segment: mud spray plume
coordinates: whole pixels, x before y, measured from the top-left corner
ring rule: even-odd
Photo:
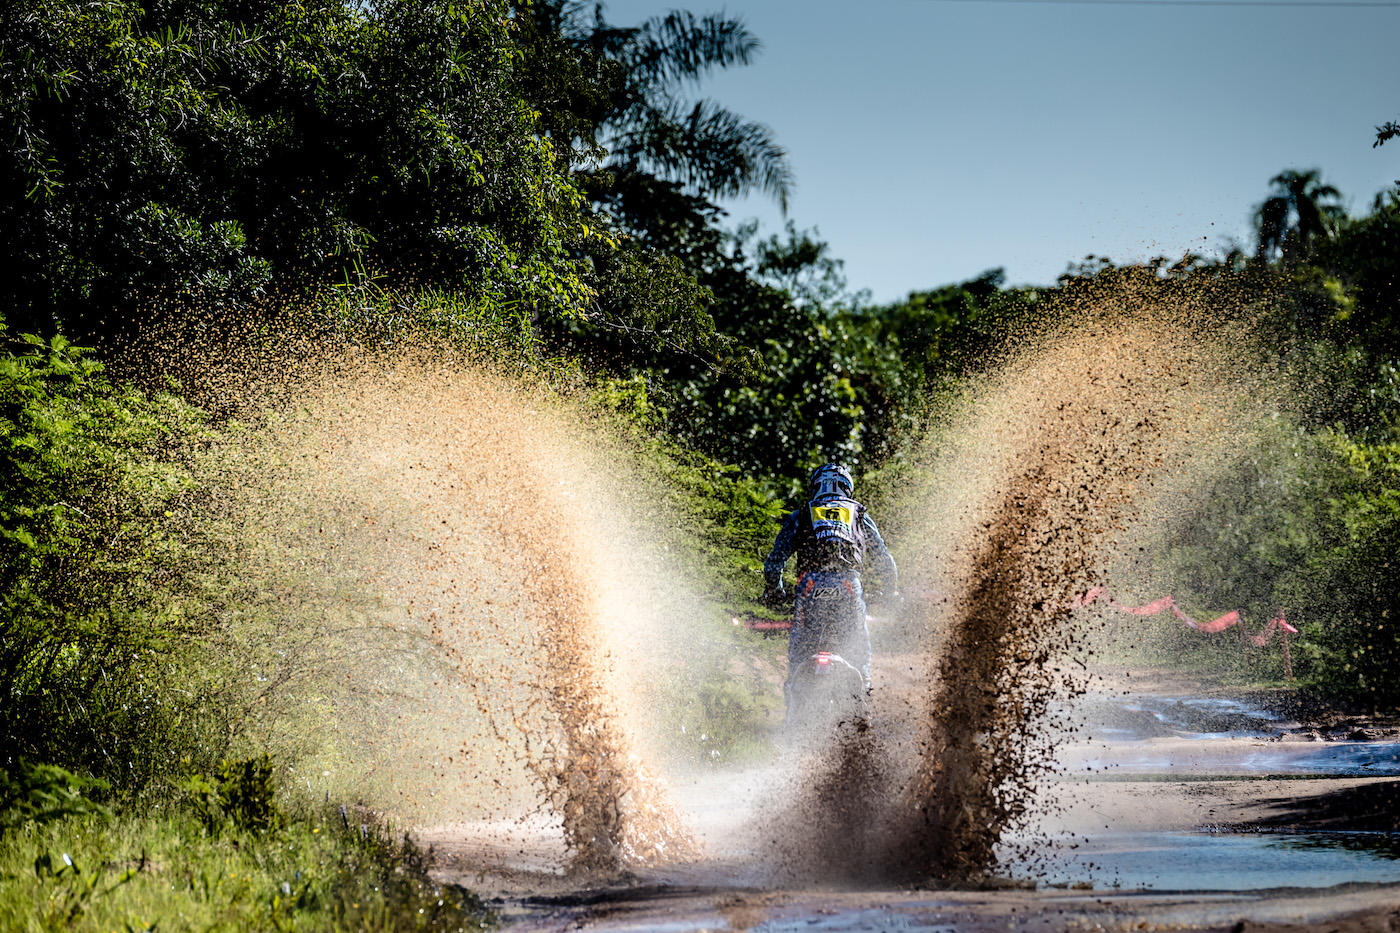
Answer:
[[[385,355],[352,355],[297,365],[295,376],[267,393],[278,405],[242,455],[238,489],[224,506],[248,535],[261,541],[279,588],[309,609],[273,627],[285,642],[296,624],[308,626],[322,641],[318,661],[296,673],[321,709],[316,724],[356,789],[376,807],[419,818],[520,821],[535,813],[560,835],[570,871],[601,875],[691,855],[695,847],[672,806],[655,764],[671,726],[665,687],[676,646],[696,612],[654,555],[662,550],[647,527],[654,505],[627,479],[626,452],[580,410],[512,375],[402,351]]]
[[[897,641],[924,664],[923,694],[910,701],[878,694],[871,729],[851,732],[811,785],[835,793],[834,781],[873,795],[839,820],[844,854],[862,852],[863,865],[842,861],[845,874],[911,882],[979,879],[994,871],[1010,830],[1026,826],[1038,784],[1055,769],[1052,704],[1084,690],[1087,677],[1070,603],[1114,561],[1135,522],[1148,520],[1161,482],[1214,457],[1223,442],[1265,404],[1263,393],[1220,350],[1222,339],[1247,339],[1242,311],[1221,305],[1223,291],[1185,288],[1148,277],[1071,288],[1064,300],[1072,324],[1026,342],[993,374],[973,384],[926,457],[929,498],[906,518],[905,586],[941,595],[907,617]]]

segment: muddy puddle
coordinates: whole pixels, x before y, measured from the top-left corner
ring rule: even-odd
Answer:
[[[1047,887],[1085,885],[1094,888],[1171,891],[1244,891],[1290,888],[1325,888],[1348,883],[1400,883],[1400,840],[1386,833],[1311,833],[1109,832],[1083,838],[1062,837],[1051,841],[1057,853],[1034,873],[1012,872]]]
[[[1240,916],[1309,922],[1354,910],[1387,910],[1400,900],[1400,789],[1396,742],[1292,741],[1278,737],[1297,734],[1297,724],[1244,698],[1100,694],[1081,698],[1078,722],[1094,736],[1060,744],[1058,773],[1044,783],[1033,823],[1002,840],[998,885],[906,886],[877,881],[821,881],[785,871],[784,825],[771,818],[803,793],[804,770],[782,754],[741,767],[672,776],[671,799],[692,830],[702,856],[586,883],[564,874],[565,855],[553,826],[515,826],[489,846],[471,826],[443,827],[433,838],[443,875],[479,890],[511,929],[842,931],[892,929],[954,931],[1004,929],[1009,917],[1025,930],[1088,928],[1229,929]],[[821,822],[824,802],[816,799],[801,819]]]
[[[1179,780],[1205,779],[1215,776],[1304,776],[1371,777],[1400,775],[1400,741],[1389,739],[1365,741],[1327,740],[1283,715],[1244,699],[1223,697],[1160,696],[1152,695],[1117,696],[1089,693],[1064,710],[1076,730],[1060,751],[1059,762],[1065,775],[1088,775],[1103,779],[1143,778],[1154,775]]]
[[[1301,728],[1281,714],[1246,700],[1228,697],[1202,697],[1182,695],[1118,695],[1090,692],[1060,708],[1067,718],[1090,736],[1113,741],[1149,739],[1161,737],[1188,737],[1202,739],[1227,738],[1265,738]]]
[[[1368,777],[1400,775],[1400,742],[1291,743],[1254,741],[1229,738],[1207,744],[1194,740],[1151,739],[1133,747],[1117,745],[1071,749],[1062,760],[1067,773],[1083,773],[1103,779],[1161,776],[1181,780],[1199,780],[1219,776],[1309,776]]]
[[[1197,892],[1327,888],[1341,884],[1400,883],[1400,835],[1394,816],[1400,800],[1400,742],[1327,740],[1283,714],[1242,697],[1090,693],[1061,708],[1069,727],[1057,750],[1058,772],[1044,794],[1046,817],[1032,832],[1008,838],[1006,866],[1009,876],[1046,887]]]

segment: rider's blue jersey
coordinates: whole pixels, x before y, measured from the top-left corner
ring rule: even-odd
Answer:
[[[764,564],[765,580],[771,589],[782,590],[782,575],[787,562],[795,556],[798,575],[814,571],[846,573],[857,577],[868,556],[877,573],[891,589],[896,585],[897,569],[875,523],[862,504],[847,497],[835,495],[816,498],[788,515]]]

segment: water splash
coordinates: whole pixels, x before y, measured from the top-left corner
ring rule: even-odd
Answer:
[[[1081,625],[1071,620],[1071,600],[1119,559],[1137,527],[1153,521],[1163,487],[1185,474],[1211,470],[1230,439],[1268,397],[1222,350],[1227,334],[1237,350],[1248,334],[1229,289],[1185,286],[1144,276],[1071,288],[1063,299],[1074,323],[1035,341],[975,393],[955,431],[959,443],[940,464],[936,475],[950,478],[957,497],[937,504],[926,518],[933,542],[916,574],[933,575],[950,595],[941,613],[929,620],[940,646],[929,676],[928,718],[917,763],[904,787],[897,811],[916,815],[895,833],[903,867],[925,876],[973,877],[995,867],[997,842],[1030,816],[1036,785],[1055,768],[1053,703],[1085,689]]]
[[[1134,534],[1162,505],[1161,490],[1195,471],[1213,469],[1226,445],[1269,401],[1255,375],[1232,364],[1222,348],[1228,339],[1237,351],[1249,339],[1248,309],[1228,287],[1189,287],[1143,275],[1067,288],[1058,326],[1030,335],[991,372],[968,386],[923,454],[890,537],[907,541],[904,577],[910,591],[935,595],[913,606],[896,641],[924,663],[922,685],[911,698],[878,693],[871,730],[845,742],[823,762],[810,786],[821,788],[854,769],[869,777],[879,796],[847,809],[840,831],[850,842],[827,874],[916,882],[984,879],[994,872],[1008,832],[1031,822],[1038,788],[1056,767],[1054,737],[1070,724],[1055,721],[1056,702],[1086,689],[1083,620],[1072,620],[1071,601],[1133,547]],[[859,794],[866,784],[846,779],[847,792]]]
[[[284,654],[294,641],[319,643],[284,672],[288,696],[318,698],[322,748],[350,776],[348,791],[410,818],[519,820],[537,812],[558,828],[571,872],[604,875],[695,854],[694,844],[669,799],[657,764],[674,725],[665,690],[688,626],[703,630],[696,605],[660,560],[661,540],[646,529],[655,505],[629,480],[628,452],[582,410],[514,376],[408,353],[340,358],[301,365],[276,391],[241,390],[280,400],[230,469],[224,510],[265,552],[265,572],[300,609],[270,632]]]
[[[334,745],[378,806],[397,797],[405,813],[484,821],[544,816],[574,871],[601,875],[696,855],[697,848],[665,791],[666,751],[677,725],[664,688],[703,627],[658,534],[668,526],[625,447],[579,410],[509,374],[429,355],[399,354],[318,360],[268,394],[276,414],[257,442],[230,510],[269,542],[268,563],[303,568],[286,586],[331,645],[316,657],[321,670],[304,681],[325,686],[327,667],[341,682],[325,692],[323,721],[338,731]],[[999,844],[1030,819],[1037,784],[1054,767],[1054,702],[1084,688],[1080,627],[1070,619],[1070,600],[1129,550],[1135,532],[1196,469],[1210,470],[1229,439],[1270,403],[1263,381],[1231,364],[1221,345],[1249,337],[1228,291],[1130,279],[1067,292],[1073,323],[1029,338],[990,374],[970,384],[919,461],[921,481],[898,491],[905,508],[878,514],[904,546],[906,586],[925,595],[889,641],[918,661],[917,685],[902,693],[879,691],[869,728],[846,729],[802,765],[769,819],[765,852],[797,879],[917,881],[979,878],[995,870]]]

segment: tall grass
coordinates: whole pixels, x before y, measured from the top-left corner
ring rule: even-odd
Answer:
[[[172,807],[139,816],[78,815],[41,823],[30,822],[0,838],[0,928],[8,930],[404,930],[479,930],[489,925],[490,917],[473,895],[459,887],[437,884],[428,877],[426,854],[408,842],[393,839],[382,829],[330,808],[281,821],[277,827],[260,829],[229,823],[212,832],[206,823],[187,809]]]

